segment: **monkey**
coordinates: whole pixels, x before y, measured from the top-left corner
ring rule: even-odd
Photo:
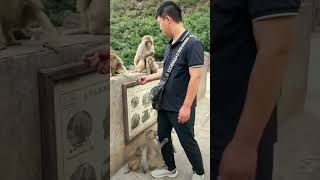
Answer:
[[[108,1],[104,0],[77,0],[76,4],[76,8],[77,10],[80,14],[80,28],[76,29],[72,29],[64,33],[65,35],[86,34],[88,33],[96,35],[104,35],[109,34],[109,29],[108,25],[110,8]]]
[[[114,51],[110,50],[110,67],[111,75],[114,76],[116,75],[116,71],[117,73],[120,69],[123,70],[124,73],[123,73],[126,77],[128,74],[128,72],[124,65],[124,64],[121,58],[117,56],[117,55]]]
[[[138,148],[137,146],[135,150],[130,152],[128,155],[127,159],[128,165],[128,171],[125,172],[125,174],[127,174],[131,172],[131,171],[136,172],[141,172],[141,165],[142,149],[140,145]]]
[[[148,170],[154,170],[154,169],[162,167],[164,164],[161,152],[161,148],[167,143],[170,141],[168,140],[170,139],[166,138],[161,142],[159,143],[157,140],[157,132],[153,130],[146,130],[145,133],[145,137],[146,143],[142,150],[141,164],[143,172],[147,174]]]
[[[144,64],[146,64],[144,59],[140,59],[136,65],[135,64],[134,72],[138,72],[141,73],[142,72],[146,69],[146,65]]]
[[[157,73],[159,69],[159,65],[155,62],[155,58],[152,56],[148,56],[146,59],[146,63],[147,73],[148,75],[151,74]]]
[[[125,172],[125,174],[132,172],[130,171],[137,172],[141,172],[146,173],[149,171],[147,170],[152,170],[156,168],[161,167],[164,165],[162,156],[160,150],[169,140],[166,137],[160,144],[156,139],[156,131],[152,130],[146,130],[145,132],[145,136],[146,144],[142,146],[136,147],[135,151],[130,152],[127,158],[128,166],[128,171]]]
[[[134,64],[135,68],[138,72],[142,72],[145,68],[145,61],[146,57],[151,56],[152,56],[155,54],[154,43],[153,37],[150,35],[147,35],[143,36],[142,40],[139,45],[134,58]]]
[[[43,46],[50,49],[54,50],[56,52],[59,44],[58,37],[58,33],[55,27],[53,26],[48,17],[43,11],[43,5],[41,0],[12,0],[8,1],[1,1],[0,6],[0,50],[5,49],[9,46],[22,44],[16,40],[13,34],[14,31],[24,29],[28,29],[34,23],[38,23],[42,29],[42,30],[45,35],[45,41],[43,42]]]

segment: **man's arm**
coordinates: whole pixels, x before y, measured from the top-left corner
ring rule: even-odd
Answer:
[[[149,75],[148,76],[148,80],[151,81],[157,80],[161,78],[163,70],[164,69],[158,69],[160,70],[156,73]]]
[[[290,47],[292,43],[294,26],[295,16],[288,16],[286,17],[281,17],[268,19],[254,22],[253,29],[257,47],[257,52],[256,61],[249,82],[246,99],[239,123],[233,141],[235,143],[239,143],[243,145],[257,149],[266,125],[274,109],[280,93],[283,75],[284,75],[286,65],[288,64]]]
[[[198,88],[200,83],[201,75],[201,67],[196,67],[194,68],[189,68],[190,80],[188,85],[187,92],[183,105],[184,106],[190,108],[191,108],[193,102],[197,94]]]
[[[187,122],[190,118],[191,107],[194,100],[197,94],[197,93],[201,78],[201,67],[191,67],[193,68],[189,68],[190,79],[188,85],[186,97],[185,96],[184,102],[179,112],[179,116],[178,117],[179,121],[177,122],[182,123],[183,123]]]
[[[137,78],[137,82],[142,85],[152,81],[160,79],[162,75],[163,69],[158,69],[160,70],[156,73],[149,75],[144,75]]]

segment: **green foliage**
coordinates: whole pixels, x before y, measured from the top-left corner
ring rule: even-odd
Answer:
[[[75,12],[76,10],[75,5],[76,7],[76,0],[44,0],[43,2],[45,9],[44,7],[44,11],[48,16],[52,23],[56,26],[61,26],[64,18],[67,13]]]
[[[155,19],[155,14],[159,4],[162,0],[111,0],[111,46],[124,61],[126,66],[132,65],[136,50],[143,36],[149,34],[154,37],[156,54],[155,56],[158,61],[162,60],[166,44],[170,40],[163,35]],[[175,0],[180,6],[183,12],[184,23],[186,27],[190,32],[198,37],[204,45],[206,51],[209,51],[210,47],[209,39],[210,25],[209,0]],[[43,9],[55,26],[61,26],[64,18],[68,13],[76,12],[76,0],[45,0],[43,1],[45,8]],[[144,9],[138,9],[138,2],[144,1]]]
[[[159,62],[163,59],[163,55],[165,48],[167,42],[168,44],[169,39],[163,35],[155,19],[155,13],[158,7],[159,0],[144,0],[144,6],[143,10],[137,9],[137,2],[133,0],[129,1],[121,0],[111,0],[111,47],[123,60],[126,66],[132,65],[136,50],[143,36],[150,33],[154,38],[156,54],[155,57]],[[209,39],[210,25],[209,0],[176,0],[177,3],[180,4],[184,14],[184,23],[186,27],[190,32],[198,37],[204,45],[206,51],[209,51],[210,47]]]

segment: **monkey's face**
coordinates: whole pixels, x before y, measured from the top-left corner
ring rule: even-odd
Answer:
[[[147,131],[146,132],[146,138],[149,139],[156,139],[157,132],[153,130],[149,130]]]
[[[146,40],[145,45],[147,49],[151,49],[153,45],[153,42],[151,41],[147,41]]]
[[[117,59],[116,54],[114,52],[110,51],[110,60],[114,60]]]
[[[152,65],[154,62],[154,58],[150,56],[150,58],[149,56],[146,60],[148,65]]]

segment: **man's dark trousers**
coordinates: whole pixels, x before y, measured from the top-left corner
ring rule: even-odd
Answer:
[[[174,128],[177,134],[181,144],[189,160],[192,165],[194,171],[199,175],[204,174],[204,170],[203,165],[201,153],[197,142],[194,137],[195,110],[195,108],[191,108],[190,119],[187,123],[183,124],[178,123],[178,112],[169,111],[163,110],[158,110],[158,131],[159,141],[161,142],[164,138],[168,138],[169,142],[165,144],[161,150],[165,162],[168,168],[168,170],[172,170],[176,168],[174,159],[174,155],[171,137],[172,128]]]

